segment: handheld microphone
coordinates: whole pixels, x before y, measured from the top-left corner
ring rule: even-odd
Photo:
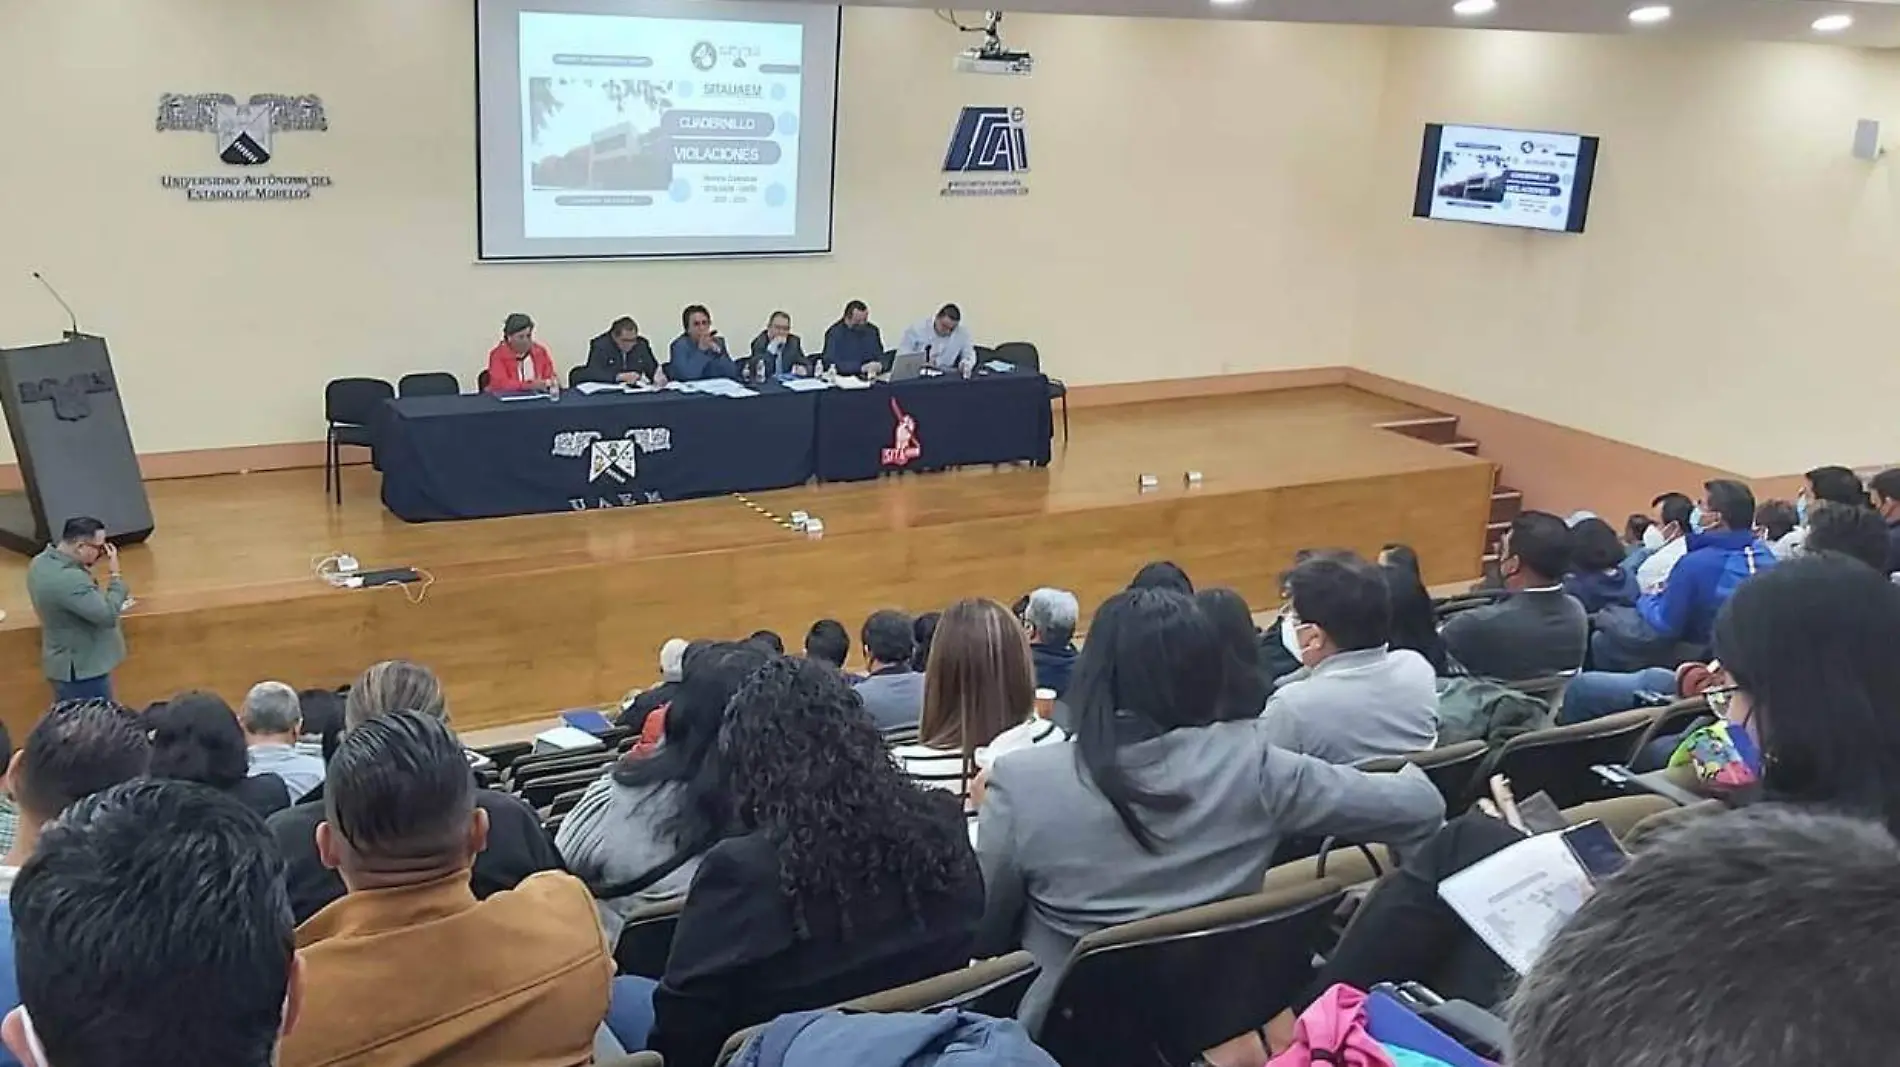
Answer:
[[[76,316],[72,308],[63,298],[56,288],[38,271],[32,271],[31,276],[39,282],[68,315],[69,319],[69,335],[77,337],[80,333]]]

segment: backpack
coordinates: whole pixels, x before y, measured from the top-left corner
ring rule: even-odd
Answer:
[[[993,1067],[1058,1067],[1051,1056],[1032,1043],[1019,1023],[960,1011],[945,1011],[928,1014],[847,1014],[835,1011],[809,1011],[780,1016],[747,1043],[733,1062],[733,1067]]]
[[[1519,735],[1550,727],[1555,723],[1550,708],[1545,701],[1495,681],[1473,677],[1455,677],[1439,680],[1439,747],[1448,746],[1471,740],[1482,740],[1494,748]]]

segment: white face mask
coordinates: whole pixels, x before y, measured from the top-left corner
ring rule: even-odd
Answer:
[[[1296,616],[1289,614],[1283,616],[1281,622],[1281,638],[1283,646],[1294,659],[1303,663],[1303,656],[1297,633],[1300,624]]]
[[[1642,543],[1646,548],[1657,549],[1665,544],[1666,540],[1660,528],[1653,524],[1644,530],[1642,537]]]

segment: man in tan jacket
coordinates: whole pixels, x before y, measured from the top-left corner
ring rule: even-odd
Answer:
[[[298,927],[297,942],[307,991],[300,1028],[282,1044],[280,1067],[447,1067],[565,1067],[588,1064],[608,1003],[613,964],[600,933],[591,895],[581,882],[561,872],[532,875],[515,888],[478,901],[469,887],[470,867],[486,842],[487,814],[474,804],[475,785],[458,742],[443,723],[422,715],[404,711],[371,719],[348,732],[326,769],[326,821],[315,831],[322,862],[338,871],[349,892]]]

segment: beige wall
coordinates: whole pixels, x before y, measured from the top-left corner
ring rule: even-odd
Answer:
[[[1395,33],[1385,80],[1366,229],[1354,362],[1369,370],[1751,476],[1797,471],[1822,463],[1869,464],[1900,459],[1886,400],[1900,384],[1894,325],[1900,289],[1900,175],[1893,160],[1870,165],[1853,159],[1848,149],[1857,117],[1900,120],[1900,58],[1826,46],[1691,42],[1577,36],[1409,30]],[[1421,129],[1430,120],[1588,132],[1603,139],[1587,233],[1566,236],[1417,221],[1408,216]]]
[[[1031,80],[953,75],[949,56],[967,43],[926,11],[847,8],[842,64],[834,255],[813,258],[618,264],[476,265],[471,0],[38,0],[0,4],[0,39],[14,92],[32,92],[36,106],[0,108],[0,142],[11,150],[0,175],[0,344],[55,337],[64,318],[25,275],[37,267],[60,284],[92,330],[109,335],[141,452],[318,439],[321,383],[334,376],[455,368],[470,382],[507,311],[534,313],[559,363],[579,362],[584,341],[618,314],[633,313],[661,343],[675,334],[679,307],[703,300],[733,338],[749,338],[773,307],[788,307],[807,336],[819,335],[848,297],[868,299],[887,336],[953,298],[981,340],[1037,339],[1053,371],[1081,384],[1343,363],[1349,355],[1360,193],[1351,163],[1370,154],[1386,36],[1381,29],[1011,16],[1011,39],[1035,47],[1046,66]],[[330,132],[280,135],[273,170],[334,175],[336,186],[301,204],[195,204],[159,187],[159,174],[218,172],[209,135],[153,132],[154,104],[163,92],[317,92],[327,102]],[[1018,103],[1030,113],[1031,196],[991,202],[939,198],[939,164],[959,106]]]
[[[42,268],[113,343],[137,442],[145,453],[310,440],[321,435],[319,389],[332,376],[449,368],[472,378],[504,312],[529,310],[562,364],[613,315],[632,313],[663,343],[682,304],[708,302],[730,337],[747,338],[770,308],[784,306],[815,336],[850,296],[867,298],[888,336],[948,298],[960,301],[980,340],[1037,339],[1053,372],[1082,384],[1346,364],[1748,475],[1900,459],[1878,403],[1900,383],[1890,327],[1900,283],[1900,180],[1893,163],[1860,164],[1846,152],[1854,118],[1900,119],[1900,57],[1830,47],[1252,23],[1011,16],[1011,41],[1034,48],[1042,65],[1030,80],[953,75],[948,56],[964,42],[926,11],[847,8],[842,62],[835,254],[814,258],[609,264],[475,265],[472,22],[469,0],[65,0],[0,4],[0,55],[31,105],[1,109],[0,344],[53,337],[64,320],[25,275]],[[1433,120],[1577,130],[1604,138],[1590,233],[1574,238],[1409,219],[1420,127]],[[194,204],[158,187],[159,174],[217,172],[209,135],[153,132],[154,102],[163,91],[319,92],[333,129],[279,138],[281,172],[331,173],[337,186],[302,204]],[[939,198],[937,166],[958,107],[1017,103],[1030,111],[1032,196],[991,202]]]

